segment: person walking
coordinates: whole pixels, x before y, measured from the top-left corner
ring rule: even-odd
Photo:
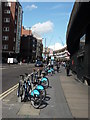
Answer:
[[[60,65],[58,60],[57,65],[57,72],[59,72]]]
[[[70,68],[70,61],[68,61],[70,60],[66,61],[66,72],[67,76],[69,76]]]

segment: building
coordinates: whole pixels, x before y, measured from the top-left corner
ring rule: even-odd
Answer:
[[[88,2],[81,2],[77,1],[79,2],[75,2],[73,8],[70,18],[67,29],[66,39],[67,41],[67,48],[71,55],[70,54],[71,60],[71,68],[73,72],[77,75],[77,78],[83,82],[87,81],[88,85],[90,85],[90,57],[89,53],[90,55],[90,12],[89,14],[90,8],[90,3]]]
[[[42,40],[41,36],[35,32],[33,32],[33,38],[34,36],[37,40],[37,44],[36,53],[36,59],[38,60],[42,60],[43,47]]]
[[[21,60],[25,59],[26,62],[35,62],[36,58],[37,59],[41,60],[42,58],[42,52],[43,48],[42,39],[37,36],[36,34],[32,34],[32,31],[30,30],[28,30],[23,27],[22,26],[22,30],[21,43],[21,48],[20,52],[21,56]]]
[[[66,61],[70,59],[70,54],[67,50],[67,46],[65,47],[61,48],[63,49],[55,50],[53,53],[55,57],[57,59],[55,60]]]
[[[37,42],[36,38],[33,37],[33,35],[23,35],[21,38],[21,43],[20,52],[21,56],[20,54],[22,62],[24,59],[25,61],[26,62],[35,62],[36,58],[36,50]]]
[[[28,35],[32,35],[32,31],[31,31],[29,27],[29,29],[25,29],[23,25],[21,31],[21,36],[26,35],[27,36]]]
[[[19,2],[2,2],[2,55],[3,59],[6,59],[6,61],[8,57],[18,57],[18,55],[20,52],[20,44],[21,34],[22,18],[23,13],[22,8],[22,7]]]

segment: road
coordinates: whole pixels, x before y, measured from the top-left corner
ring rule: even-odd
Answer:
[[[23,64],[21,65],[9,65],[11,66],[7,65],[3,65],[2,70],[2,92],[4,92],[10,88],[18,83],[20,78],[19,77],[20,74],[29,73],[31,73],[33,70],[34,64]]]

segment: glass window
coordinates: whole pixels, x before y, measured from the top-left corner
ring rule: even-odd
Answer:
[[[5,6],[8,7],[12,6],[11,5],[11,3],[9,2],[5,2]]]
[[[5,15],[6,14],[10,14],[10,10],[4,10]]]
[[[8,36],[3,36],[3,40],[7,41],[9,38]]]
[[[9,31],[9,27],[5,27],[4,26],[3,31],[7,31],[5,32]]]
[[[11,22],[10,21],[10,18],[4,18],[4,22],[7,23]]]
[[[8,45],[3,45],[3,48],[1,49],[7,50],[8,49]]]

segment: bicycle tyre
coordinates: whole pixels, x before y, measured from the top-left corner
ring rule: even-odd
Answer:
[[[37,109],[41,106],[42,100],[42,95],[41,94],[36,97],[34,96],[35,97],[31,97],[31,103],[34,108]],[[34,104],[38,101],[37,100],[39,100],[38,104]],[[38,99],[36,99],[36,98],[37,98]]]

